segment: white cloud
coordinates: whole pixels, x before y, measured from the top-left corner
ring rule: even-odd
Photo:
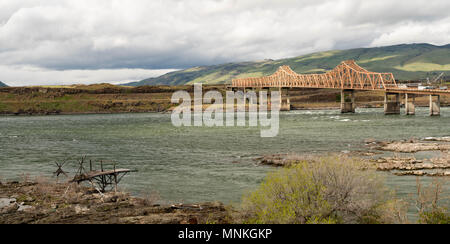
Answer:
[[[394,44],[399,43],[429,43],[448,44],[450,39],[450,17],[444,19],[432,22],[432,25],[427,24],[418,22],[410,22],[402,23],[376,38],[372,43],[371,46],[381,46]]]
[[[136,0],[130,1],[118,0],[0,0],[0,65],[20,71],[19,67],[38,67],[58,75],[58,70],[74,70],[97,73],[90,81],[103,81],[110,77],[100,78],[100,74],[108,73],[100,70],[163,69],[175,69],[208,64],[269,58],[282,58],[324,50],[419,42],[428,42],[434,44],[447,44],[450,31],[450,22],[448,16],[450,1],[444,0],[425,1],[413,0],[394,1],[388,0],[303,0]],[[48,80],[59,80],[58,76],[43,72],[49,76]],[[64,82],[75,79],[66,75],[60,79]],[[0,80],[9,82],[1,73]],[[36,82],[32,75],[29,82]]]
[[[107,83],[120,84],[137,81],[147,78],[159,76],[169,72],[176,71],[171,69],[157,70],[135,69],[119,69],[109,70],[105,69],[95,70],[66,70],[62,71],[26,66],[6,66],[0,65],[0,73],[4,83],[10,86],[42,85],[65,85],[82,84]],[[30,81],[34,81],[31,84]]]

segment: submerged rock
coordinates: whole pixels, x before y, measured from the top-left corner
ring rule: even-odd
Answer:
[[[438,172],[434,172],[416,171],[404,171],[402,172],[395,172],[394,174],[398,176],[422,176],[439,177],[450,176],[450,171]]]
[[[450,142],[450,136],[446,136],[444,137],[428,137],[423,139],[423,141],[435,141]]]

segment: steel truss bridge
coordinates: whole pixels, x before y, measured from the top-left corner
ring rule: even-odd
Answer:
[[[233,79],[231,89],[253,89],[258,88],[262,89],[279,88],[280,90],[292,88],[310,88],[337,89],[341,90],[341,113],[355,112],[355,99],[354,90],[375,91],[385,91],[385,114],[399,114],[401,105],[400,98],[401,93],[405,95],[406,114],[411,115],[415,114],[414,95],[430,95],[430,115],[440,115],[440,95],[450,95],[450,90],[446,89],[424,89],[399,87],[392,73],[384,73],[372,72],[365,69],[356,64],[354,60],[348,60],[342,62],[332,70],[322,74],[299,74],[295,72],[288,66],[280,66],[278,70],[272,75],[262,77]],[[395,95],[395,101],[389,101],[389,97]],[[287,97],[287,106],[290,110],[290,101]],[[437,101],[433,102],[433,97],[437,97]]]
[[[400,88],[397,83],[392,73],[385,73],[371,72],[359,66],[352,60],[344,61],[332,70],[323,74],[299,74],[295,72],[288,66],[282,66],[273,74],[269,76],[254,78],[247,78],[233,79],[232,84],[232,88],[271,88],[275,87],[280,88],[323,88],[347,90],[381,90],[394,93],[404,93],[430,95],[446,94],[450,95],[450,90],[446,90],[432,89],[422,90],[411,88]]]

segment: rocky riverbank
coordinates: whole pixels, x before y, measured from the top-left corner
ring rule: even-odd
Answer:
[[[20,182],[0,183],[0,224],[82,224],[86,223],[93,224],[97,223],[102,224],[185,224],[230,223],[229,212],[222,203],[206,203],[186,205],[182,204],[172,205],[164,205],[156,204],[152,198],[138,198],[122,192],[99,193],[92,189],[74,184],[49,182],[45,181],[36,181],[34,182]]]
[[[369,141],[371,140],[366,141],[366,146],[372,150],[387,151],[403,153],[414,153],[422,151],[450,151],[450,137],[438,137],[436,138],[432,137],[421,139],[414,139],[398,141]]]
[[[446,177],[450,176],[450,137],[429,137],[429,138],[398,141],[384,141],[366,140],[365,143],[369,150],[365,151],[350,151],[337,153],[338,156],[343,155],[351,157],[356,157],[367,163],[367,168],[372,168],[381,171],[387,171],[399,176],[408,176],[412,175],[419,176],[442,177]],[[280,167],[288,167],[299,162],[305,161],[312,162],[316,161],[318,157],[313,155],[291,154],[276,154],[274,155],[266,155],[255,159],[259,164]],[[432,158],[418,159],[413,154],[422,151],[434,151],[439,152],[440,156]],[[382,156],[383,152],[393,152],[396,154],[390,157]],[[401,155],[400,153],[409,153],[413,155],[407,156]]]
[[[424,176],[439,177],[450,176],[450,156],[449,152],[450,148],[450,137],[447,136],[443,137],[431,137],[420,139],[414,139],[398,141],[383,141],[379,142],[375,141],[365,143],[372,150],[386,151],[395,153],[395,156],[391,157],[381,157],[376,159],[372,159],[371,162],[375,164],[378,170],[383,171],[390,171],[399,176],[409,176],[407,175]],[[425,151],[434,151],[440,154],[438,157],[431,158],[427,158],[420,160],[416,159],[415,154],[416,153]],[[399,155],[399,153],[409,153],[413,155],[408,157]]]
[[[381,171],[404,170],[412,171],[413,170],[422,170],[443,169],[450,169],[450,161],[447,157],[443,158],[433,159],[418,160],[414,157],[383,157],[371,161],[377,164],[377,169]],[[448,160],[442,160],[446,158]]]

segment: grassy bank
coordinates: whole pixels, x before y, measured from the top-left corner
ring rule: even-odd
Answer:
[[[157,87],[131,88],[108,85],[100,86],[60,87],[34,87],[12,88],[4,88],[0,89],[0,113],[5,114],[51,114],[74,113],[105,113],[128,112],[141,112],[162,111],[170,107],[170,103],[169,99],[172,92],[173,88]]]

